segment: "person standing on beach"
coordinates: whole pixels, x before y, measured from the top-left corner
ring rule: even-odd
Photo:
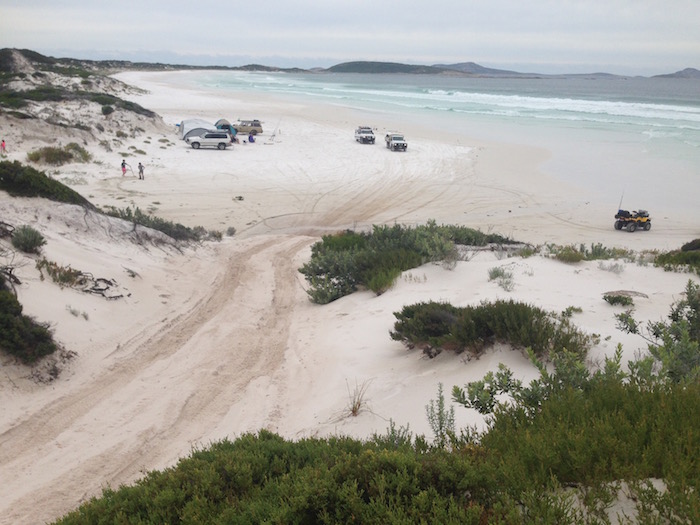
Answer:
[[[140,161],[138,165],[139,179],[143,180],[144,178],[144,169],[145,169],[141,162]]]
[[[6,153],[6,144],[4,139],[2,139],[2,141],[0,144],[0,153],[3,155],[7,154]]]
[[[122,173],[123,176],[125,176],[126,172],[127,164],[123,158],[121,165]]]

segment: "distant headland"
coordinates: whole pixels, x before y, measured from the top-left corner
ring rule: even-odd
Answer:
[[[285,68],[255,64],[240,66],[225,66],[215,65],[197,66],[181,64],[152,63],[115,60],[88,60],[69,58],[56,58],[45,56],[32,50],[5,48],[0,50],[0,71],[10,71],[13,58],[18,53],[30,62],[65,67],[82,67],[89,70],[104,70],[111,71],[134,70],[222,70],[321,74],[326,73],[396,74],[410,74],[455,76],[481,78],[628,78],[630,75],[617,75],[612,73],[598,72],[579,74],[544,74],[532,72],[522,72],[484,67],[474,62],[463,62],[451,64],[416,65],[392,62],[370,61],[354,61],[341,63],[327,68]],[[649,78],[700,79],[700,70],[693,68],[687,68],[673,73],[655,75]]]

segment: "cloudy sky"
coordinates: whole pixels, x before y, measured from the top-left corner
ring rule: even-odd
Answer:
[[[48,56],[94,59],[116,59],[183,64],[236,66],[254,63],[285,67],[327,67],[344,61],[369,60],[422,64],[476,62],[483,66],[529,72],[554,73],[605,72],[647,75],[673,72],[688,67],[700,68],[700,0],[423,0],[139,0],[0,0],[0,46],[35,50]]]

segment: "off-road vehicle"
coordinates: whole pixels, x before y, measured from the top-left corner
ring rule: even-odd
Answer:
[[[614,226],[616,230],[620,230],[625,229],[629,232],[633,232],[640,228],[646,231],[651,230],[651,219],[648,212],[645,210],[636,210],[631,212],[626,210],[619,209],[615,216],[616,221],[615,221]]]
[[[188,137],[186,141],[192,148],[197,149],[201,147],[215,147],[221,150],[226,149],[231,143],[231,137],[226,131],[219,131],[215,132],[207,132],[200,136]]]
[[[360,143],[365,144],[375,144],[375,136],[371,127],[365,126],[359,126],[355,131],[355,140]]]
[[[406,151],[407,147],[407,143],[404,138],[403,134],[394,132],[391,132],[386,134],[385,138],[386,146],[389,149],[393,151]]]
[[[238,133],[243,134],[250,134],[255,135],[263,133],[263,129],[260,121],[256,119],[251,120],[240,120],[232,125],[232,126]]]

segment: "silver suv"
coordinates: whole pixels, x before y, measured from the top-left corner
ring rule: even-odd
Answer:
[[[222,150],[226,149],[231,143],[231,136],[226,132],[222,131],[214,132],[205,132],[202,136],[188,137],[185,141],[195,149],[199,149],[201,147],[215,147]]]

